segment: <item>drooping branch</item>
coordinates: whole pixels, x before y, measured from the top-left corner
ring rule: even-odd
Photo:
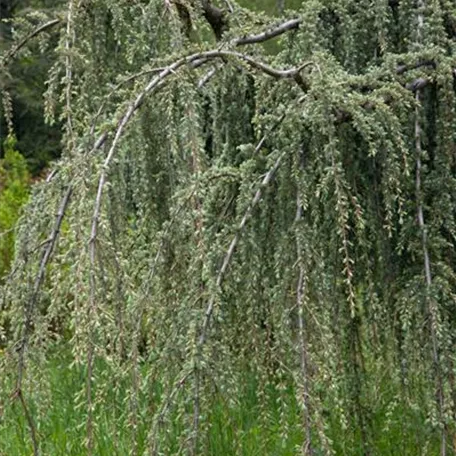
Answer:
[[[426,294],[427,308],[430,318],[429,322],[432,352],[432,361],[433,361],[436,385],[436,395],[439,418],[442,423],[440,452],[441,456],[446,456],[446,449],[447,433],[444,421],[444,412],[445,406],[444,389],[436,326],[437,324],[437,311],[434,300],[431,296],[432,278],[431,265],[428,244],[427,228],[424,217],[422,187],[422,178],[421,174],[422,168],[422,137],[420,119],[420,90],[418,90],[415,97],[417,102],[415,110],[415,141],[416,163],[415,186],[417,205],[417,215],[418,225],[421,232],[421,240],[424,262],[424,273],[426,288]]]
[[[218,290],[221,287],[234,253],[243,231],[255,208],[259,202],[263,193],[263,191],[269,184],[275,175],[285,155],[285,151],[279,156],[271,169],[266,174],[262,181],[244,215],[230,244],[223,259],[222,264],[216,279],[216,286]],[[207,335],[207,331],[209,327],[213,312],[215,303],[215,296],[212,296],[207,306],[201,331],[198,343],[200,347],[205,343]]]
[[[33,313],[37,303],[39,296],[40,289],[45,277],[45,270],[52,256],[58,237],[65,212],[70,200],[72,192],[72,187],[68,187],[61,201],[54,225],[50,236],[46,242],[42,255],[38,272],[34,284],[32,294],[26,309],[24,328],[21,342],[19,350],[18,374],[16,384],[16,390],[20,391],[22,387],[23,374],[25,361],[24,360],[31,328]]]
[[[428,244],[427,239],[426,225],[424,219],[424,215],[422,197],[421,180],[422,160],[421,131],[421,127],[419,117],[419,107],[417,106],[415,113],[415,139],[416,161],[416,174],[415,187],[418,206],[417,207],[417,215],[419,227],[422,232],[422,241],[424,261],[425,278],[426,284],[429,288],[432,284],[432,278],[429,254],[427,244]],[[419,104],[420,98],[420,92],[417,92],[416,96],[416,100]]]
[[[61,19],[54,19],[38,27],[21,40],[7,52],[5,56],[1,60],[1,64],[0,66],[4,67],[10,59],[16,55],[20,49],[24,47],[27,43],[38,35],[59,24],[61,24]]]
[[[300,359],[302,390],[301,398],[302,402],[303,423],[305,439],[303,443],[302,452],[303,456],[313,456],[314,452],[312,444],[311,432],[309,378],[309,359],[307,337],[307,330],[304,318],[304,306],[306,291],[305,269],[302,256],[303,254],[299,233],[297,232],[296,237],[297,260],[299,269],[298,283],[296,292],[297,294],[296,301],[298,313],[299,337]],[[298,231],[300,223],[302,220],[302,202],[300,196],[298,187],[296,217],[295,216],[296,231]]]
[[[68,187],[61,201],[51,234],[45,244],[37,275],[34,284],[30,299],[26,305],[24,322],[21,341],[18,350],[18,367],[15,390],[13,397],[19,398],[27,421],[33,446],[34,456],[39,456],[39,449],[34,420],[27,406],[22,387],[25,364],[25,356],[31,331],[34,312],[39,299],[40,290],[45,277],[45,272],[53,253],[60,231],[61,226],[67,206],[68,206],[72,192],[72,187]]]
[[[283,152],[278,158],[272,167],[264,177],[251,202],[247,209],[229,246],[224,257],[216,279],[216,288],[220,289],[239,240],[246,225],[251,216],[254,209],[260,201],[264,189],[269,184],[274,177],[286,152]],[[199,401],[199,373],[194,362],[191,370],[185,373],[180,380],[176,383],[167,397],[157,419],[155,421],[150,434],[152,439],[150,449],[150,456],[157,456],[158,452],[156,439],[153,438],[156,432],[156,428],[163,419],[172,404],[172,400],[188,379],[192,374],[196,377],[195,384],[197,390],[194,397],[196,401]],[[212,316],[215,304],[215,297],[213,294],[208,303],[205,313],[199,338],[197,342],[196,353],[197,358],[201,356],[201,350],[206,341],[207,333]],[[262,137],[257,144],[255,148],[255,154],[261,149],[267,137],[275,131],[285,118],[284,113]],[[198,430],[199,418],[195,420],[194,416],[194,437],[195,441]],[[197,409],[199,409],[199,404],[195,404]],[[193,447],[195,450],[195,442]]]
[[[262,43],[281,35],[289,31],[298,29],[302,24],[302,18],[295,18],[284,22],[276,26],[258,34],[248,35],[231,40],[230,44],[234,46],[241,46]],[[220,38],[223,32],[227,30],[228,26],[224,12],[220,8],[216,7],[210,2],[206,0],[202,5],[205,16],[213,29],[216,36]],[[58,24],[62,24],[61,19],[54,19],[39,27],[33,31],[23,39],[6,54],[1,61],[2,66],[33,38],[42,32]],[[431,60],[424,60],[412,65],[401,64],[396,67],[396,74],[401,75],[410,70],[422,67],[427,67],[436,68],[435,62]],[[425,78],[419,78],[406,84],[406,88],[415,92],[417,90],[424,87],[429,83],[429,79]]]
[[[227,57],[231,56],[242,57],[252,66],[276,77],[288,78],[300,71],[299,68],[288,70],[277,70],[240,53],[225,51],[209,51],[182,58],[162,70],[146,87],[136,98],[126,111],[119,124],[109,151],[103,166],[99,181],[92,222],[91,235],[89,245],[91,262],[93,269],[95,260],[95,245],[103,190],[107,175],[107,171],[119,141],[127,124],[148,94],[161,87],[167,77],[173,74],[181,66],[203,59],[217,58],[223,56]],[[35,281],[33,292],[27,307],[28,311],[26,316],[22,341],[19,350],[18,374],[16,386],[16,391],[21,389],[24,364],[24,357],[29,335],[32,316],[45,275],[46,267],[50,260],[70,198],[73,189],[70,184],[62,199],[56,221],[46,246]],[[101,148],[108,138],[108,132],[103,132],[94,143],[91,153],[93,153]],[[94,310],[94,296],[90,306],[92,314]]]
[[[91,234],[89,242],[90,270],[90,294],[88,314],[90,322],[96,313],[97,307],[95,293],[95,270],[96,244],[103,192],[107,177],[107,173],[121,137],[127,125],[143,102],[145,98],[163,85],[167,77],[174,74],[180,67],[191,64],[196,61],[205,61],[222,57],[229,58],[235,57],[244,61],[253,68],[277,79],[285,79],[296,78],[305,66],[310,65],[307,62],[298,67],[286,70],[278,70],[239,52],[214,50],[195,54],[179,59],[164,69],[155,77],[151,81],[132,103],[120,120],[111,145],[103,165],[99,180],[92,219]],[[94,359],[93,347],[90,342],[87,357],[87,366],[88,370],[86,391],[88,404],[87,429],[88,454],[91,455],[93,451],[93,427],[92,404],[92,378]],[[219,287],[239,238],[239,232],[234,239],[228,255],[224,262],[217,282]],[[200,338],[200,346],[204,343],[205,335],[212,312],[213,302],[209,305],[210,311],[206,318]],[[253,206],[246,214],[240,225],[241,232],[246,223],[254,206],[258,203],[261,193],[261,188],[253,200]],[[102,133],[96,142],[93,151],[99,149],[105,142],[109,135]],[[264,186],[268,184],[275,171],[276,167],[273,172],[268,174],[265,179]],[[280,162],[280,158],[277,163],[277,168]]]
[[[220,289],[237,245],[247,222],[250,218],[253,211],[261,198],[263,190],[268,185],[275,175],[285,154],[283,152],[276,161],[274,165],[265,176],[262,181],[244,215],[239,225],[236,233],[227,251],[216,279],[216,289]],[[193,443],[192,452],[196,455],[197,448],[199,425],[199,414],[200,376],[199,367],[196,362],[202,360],[198,359],[194,362],[195,389],[194,404],[193,439]],[[211,295],[205,314],[203,324],[196,349],[196,358],[201,358],[201,351],[206,339],[207,332],[212,316],[215,303],[215,296]],[[268,136],[281,124],[285,117],[284,113],[260,140],[256,146],[254,152],[255,154],[259,152]]]
[[[446,456],[447,438],[447,432],[445,420],[445,402],[444,389],[437,331],[437,310],[434,299],[431,295],[432,282],[431,265],[428,246],[427,229],[424,217],[421,175],[422,167],[422,134],[420,114],[421,96],[421,87],[417,87],[415,97],[416,102],[415,113],[415,142],[416,164],[415,186],[417,207],[417,213],[418,223],[421,234],[425,276],[427,309],[430,319],[429,323],[431,343],[431,349],[434,371],[434,377],[436,385],[436,395],[437,407],[441,429],[440,456]],[[416,44],[421,45],[424,22],[424,17],[423,12],[425,5],[424,0],[418,0],[418,18]]]
[[[149,299],[157,264],[163,252],[167,235],[178,218],[181,212],[195,193],[193,190],[182,204],[179,206],[171,217],[168,225],[161,235],[159,244],[155,256],[150,264],[147,276],[142,283],[142,287],[141,297],[139,301],[136,319],[136,323],[133,335],[132,342],[131,358],[132,364],[132,394],[130,402],[132,415],[133,435],[132,442],[133,448],[132,452],[134,456],[138,455],[137,428],[137,422],[139,387],[139,343],[143,318],[146,308],[146,300]],[[161,412],[161,418],[157,419],[159,424],[166,412],[166,405]],[[185,376],[178,384],[183,384],[186,378]],[[167,399],[171,401],[172,397]]]
[[[259,34],[249,35],[232,40],[230,44],[236,46],[240,46],[252,44],[262,43],[281,35],[289,31],[298,29],[302,24],[302,19],[299,18],[289,20]],[[396,75],[402,75],[411,70],[426,67],[435,70],[437,66],[435,61],[428,59],[412,64],[399,64],[396,68]],[[405,87],[414,92],[428,85],[430,82],[429,78],[421,77],[406,84]],[[456,75],[456,67],[453,71],[454,75]]]
[[[68,7],[66,26],[65,49],[66,50],[65,65],[65,91],[66,113],[67,122],[66,122],[68,137],[69,135],[70,150],[73,151],[75,144],[74,132],[72,114],[72,74],[73,76],[71,49],[74,42],[73,19],[74,1],[70,0]]]
[[[180,67],[202,60],[206,61],[223,57],[227,58],[234,57],[244,61],[253,68],[277,79],[295,79],[305,67],[313,64],[310,62],[306,62],[299,66],[294,68],[283,70],[276,69],[245,54],[234,51],[213,50],[208,52],[197,53],[180,59],[162,70],[145,88],[136,98],[122,117],[116,130],[114,138],[103,165],[99,181],[91,231],[90,248],[94,250],[94,245],[97,233],[97,228],[101,204],[102,195],[108,168],[113,157],[118,144],[127,124],[144,101],[146,97],[159,88],[167,77],[174,74]],[[100,148],[105,142],[108,136],[105,132],[98,137],[92,150],[93,152]]]

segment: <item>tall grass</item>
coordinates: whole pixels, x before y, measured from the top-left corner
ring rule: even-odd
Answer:
[[[303,437],[300,412],[293,387],[289,386],[285,395],[288,414],[284,419],[280,412],[279,397],[271,386],[266,412],[258,399],[256,379],[246,371],[242,396],[228,402],[220,396],[214,395],[213,404],[207,415],[208,430],[206,440],[201,442],[204,454],[216,456],[231,455],[260,456],[264,455],[289,456],[300,454]],[[49,399],[46,409],[37,421],[37,430],[40,444],[41,454],[55,456],[79,456],[85,454],[85,410],[83,406],[77,408],[75,398],[83,390],[86,379],[84,370],[70,366],[70,357],[61,354],[51,359],[41,374],[48,379]],[[377,408],[372,404],[369,427],[370,445],[375,455],[396,456],[438,455],[438,436],[427,423],[425,414],[418,408],[395,407],[393,396],[388,409]],[[113,392],[104,398],[103,407],[98,407],[95,414],[96,454],[100,456],[129,455],[132,449],[131,434],[128,425],[128,401],[124,393]],[[33,454],[27,424],[19,401],[9,399],[0,407],[0,456],[23,456]],[[330,403],[325,405],[326,414],[322,417],[335,455],[363,455],[359,430],[355,428],[344,429],[338,421]],[[147,450],[147,434],[150,424],[146,418],[144,423],[139,423],[139,455]],[[181,430],[176,428],[169,435],[171,454],[178,454],[180,446],[179,439],[172,434],[180,435]],[[383,391],[378,391],[379,396],[389,394],[389,386],[386,379]],[[30,403],[31,414],[36,413],[36,404]],[[316,448],[316,455],[325,454],[324,449]],[[151,385],[160,395],[160,385]],[[99,365],[99,369],[110,369]],[[284,436],[284,425],[288,430]],[[118,391],[127,390],[121,386]]]

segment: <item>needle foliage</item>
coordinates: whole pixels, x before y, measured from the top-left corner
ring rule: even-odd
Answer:
[[[47,122],[63,124],[63,155],[46,181],[36,183],[16,230],[16,250],[11,276],[2,289],[1,328],[4,348],[0,360],[1,436],[20,428],[19,444],[37,454],[219,455],[223,454],[384,455],[454,455],[456,406],[455,227],[456,190],[455,93],[456,9],[452,1],[306,0],[280,18],[246,9],[234,1],[146,0],[72,0],[56,15],[20,21],[16,47],[3,56],[2,70],[35,39],[52,48],[54,57],[43,98]],[[50,422],[69,429],[65,442]],[[71,395],[69,403],[61,398],[62,390]]]

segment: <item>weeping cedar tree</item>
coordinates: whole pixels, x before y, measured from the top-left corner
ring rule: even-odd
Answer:
[[[255,454],[280,454],[281,445],[272,450],[269,441],[278,436],[285,454],[455,454],[456,421],[455,220],[456,197],[455,92],[456,9],[452,1],[307,0],[291,17],[268,18],[229,2],[154,0],[133,2],[69,0],[66,9],[53,18],[35,14],[16,25],[17,43],[2,59],[2,70],[34,40],[56,48],[44,98],[46,119],[64,122],[64,153],[45,182],[37,183],[16,232],[16,257],[2,293],[1,326],[4,348],[1,363],[2,428],[12,427],[19,412],[26,425],[29,444],[37,455],[49,448],[47,425],[56,397],[46,367],[58,349],[70,349],[79,390],[73,398],[80,413],[76,427],[89,455],[100,454],[104,439],[125,440],[131,454],[212,454],[213,415],[222,409],[227,434],[234,454],[249,454],[242,445],[248,433],[265,431]],[[237,411],[252,388],[255,399],[255,429],[236,420]],[[264,51],[271,39],[281,40],[275,56]],[[8,94],[5,86],[2,97],[8,115]],[[108,419],[108,437],[99,429]]]

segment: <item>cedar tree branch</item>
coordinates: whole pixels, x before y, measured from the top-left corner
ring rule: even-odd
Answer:
[[[5,54],[1,60],[1,66],[5,66],[8,61],[17,54],[18,51],[28,43],[32,39],[41,33],[51,28],[60,23],[61,23],[61,19],[54,19],[38,27],[20,41]]]

